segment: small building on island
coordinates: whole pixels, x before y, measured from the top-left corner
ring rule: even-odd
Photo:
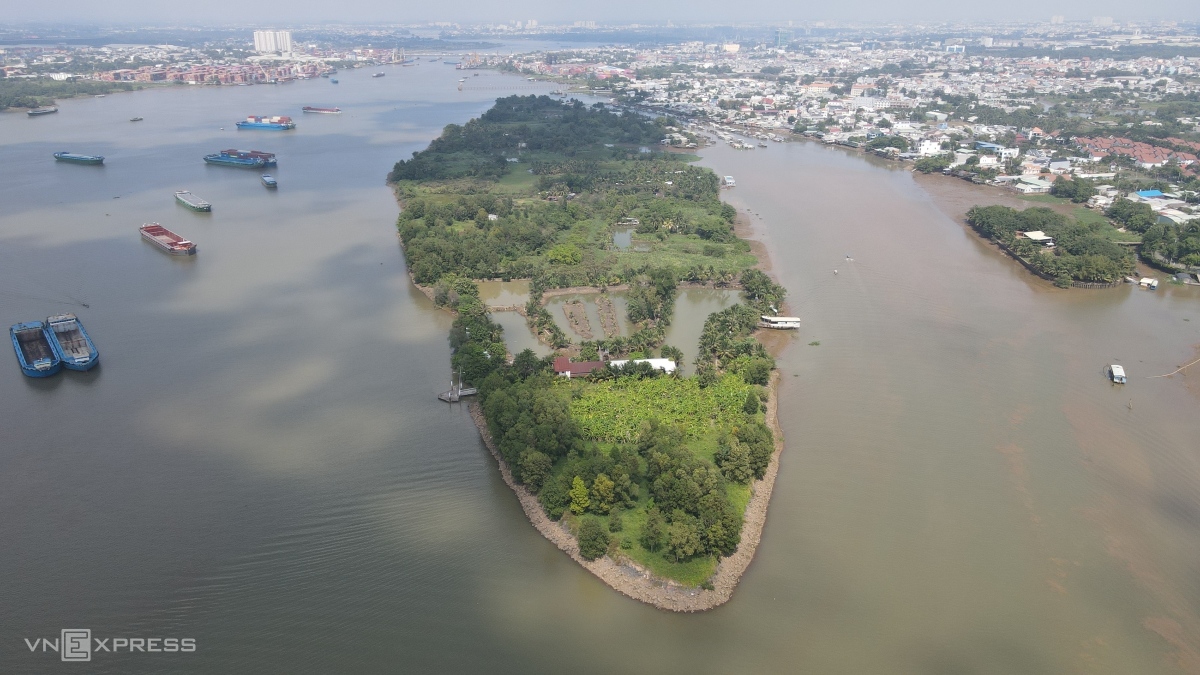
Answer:
[[[1055,246],[1053,238],[1047,235],[1042,231],[1030,231],[1026,232],[1018,232],[1016,236],[1022,237],[1048,248],[1051,248]]]
[[[631,363],[640,364],[645,363],[650,365],[654,369],[670,374],[675,372],[677,366],[673,360],[660,358],[652,358],[648,359],[635,359]],[[614,368],[622,368],[631,361],[628,360],[612,360],[608,364]]]
[[[603,368],[605,364],[603,361],[594,361],[572,362],[569,356],[560,356],[554,359],[553,367],[556,374],[567,378],[586,375],[596,370]]]
[[[674,373],[677,367],[673,360],[660,358],[625,360],[572,362],[568,356],[560,356],[555,358],[553,366],[556,374],[567,378],[584,376],[603,368],[607,365],[613,368],[620,369],[630,363],[640,364],[644,363],[648,364],[653,368],[669,374]]]

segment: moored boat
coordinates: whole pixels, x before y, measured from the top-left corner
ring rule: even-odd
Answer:
[[[268,174],[264,174],[261,176],[261,180],[264,186],[270,189],[278,188],[277,182],[275,178]]]
[[[71,163],[90,165],[99,165],[104,163],[104,156],[83,155],[64,151],[52,153],[56,160]]]
[[[305,113],[330,114],[340,114],[341,112],[340,108],[335,107],[329,108],[306,106],[301,109]]]
[[[61,361],[51,346],[46,326],[41,322],[26,322],[10,326],[10,337],[20,366],[24,374],[30,377],[48,377],[58,372],[61,368]]]
[[[78,371],[87,371],[98,364],[98,352],[86,331],[75,315],[68,313],[49,317],[46,321],[46,331],[51,347],[65,368]]]
[[[288,116],[248,116],[245,120],[236,122],[236,126],[240,129],[258,129],[281,130],[290,130],[296,128],[296,124]]]
[[[764,328],[786,330],[793,330],[800,328],[800,318],[796,317],[775,316],[761,315],[758,326]]]
[[[147,223],[140,228],[141,237],[153,244],[161,250],[171,255],[184,256],[195,255],[197,248],[196,244],[168,230],[157,223]]]
[[[1123,384],[1127,383],[1127,377],[1122,365],[1113,364],[1109,366],[1109,375],[1112,382],[1119,384]]]
[[[189,191],[183,190],[174,192],[177,202],[194,211],[201,212],[211,212],[212,206],[209,202],[195,195]]]
[[[27,111],[27,115],[31,117],[46,115],[58,112],[58,108],[52,106],[50,107],[45,107],[37,108]]]

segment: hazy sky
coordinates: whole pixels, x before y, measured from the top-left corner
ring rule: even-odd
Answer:
[[[141,22],[212,25],[260,22],[281,28],[312,21],[407,23],[426,20],[472,22],[538,19],[541,23],[583,20],[618,22],[742,22],[757,21],[876,20],[921,22],[968,19],[1015,21],[1044,21],[1056,13],[1070,19],[1088,19],[1099,14],[1118,18],[1173,19],[1185,22],[1200,21],[1200,3],[1195,0],[1057,0],[1041,3],[983,2],[978,0],[842,0],[821,3],[771,0],[607,0],[603,2],[544,0],[507,0],[503,2],[475,0],[444,0],[417,2],[410,0],[278,0],[271,2],[236,0],[203,0],[196,2],[153,0],[70,0],[36,1],[0,0],[0,24],[22,21]]]

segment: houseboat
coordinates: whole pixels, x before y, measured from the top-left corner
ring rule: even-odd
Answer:
[[[1109,366],[1109,370],[1110,378],[1114,383],[1123,384],[1127,383],[1127,378],[1123,366],[1114,364]]]
[[[197,246],[192,242],[168,230],[157,223],[147,223],[140,228],[141,237],[161,250],[171,255],[182,256],[196,255]]]
[[[61,361],[51,346],[50,338],[45,325],[41,322],[26,322],[10,326],[10,337],[22,372],[27,376],[41,378],[53,375],[61,370]]]
[[[278,187],[277,180],[272,176],[268,174],[263,174],[261,177],[261,181],[264,186],[269,189],[274,189]]]
[[[771,316],[761,314],[758,326],[762,328],[777,329],[785,330],[798,329],[801,321],[799,317]]]
[[[51,347],[65,368],[78,371],[87,371],[98,364],[98,353],[87,332],[74,314],[67,313],[48,317],[46,321],[47,334],[50,339]]]

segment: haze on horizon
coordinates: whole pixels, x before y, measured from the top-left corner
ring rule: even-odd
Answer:
[[[770,0],[746,0],[732,4],[726,0],[668,0],[651,4],[636,0],[612,0],[606,3],[566,3],[547,0],[511,0],[503,4],[476,0],[447,0],[437,3],[396,3],[383,0],[348,0],[335,5],[321,0],[290,0],[285,3],[247,3],[236,0],[208,0],[200,13],[193,8],[150,0],[118,0],[100,3],[90,0],[63,0],[53,3],[9,3],[0,25],[27,22],[129,24],[213,25],[258,23],[279,27],[315,22],[399,24],[440,20],[465,24],[537,20],[543,24],[588,20],[611,23],[712,23],[803,22],[824,21],[940,23],[946,21],[995,21],[1007,23],[1032,23],[1048,21],[1051,15],[1064,15],[1068,21],[1087,20],[1094,16],[1112,16],[1118,21],[1174,20],[1185,23],[1200,21],[1200,6],[1192,0],[1148,0],[1134,4],[1121,0],[1068,0],[1036,6],[939,0],[907,0],[898,3],[879,0],[847,0],[836,3],[781,2]]]

